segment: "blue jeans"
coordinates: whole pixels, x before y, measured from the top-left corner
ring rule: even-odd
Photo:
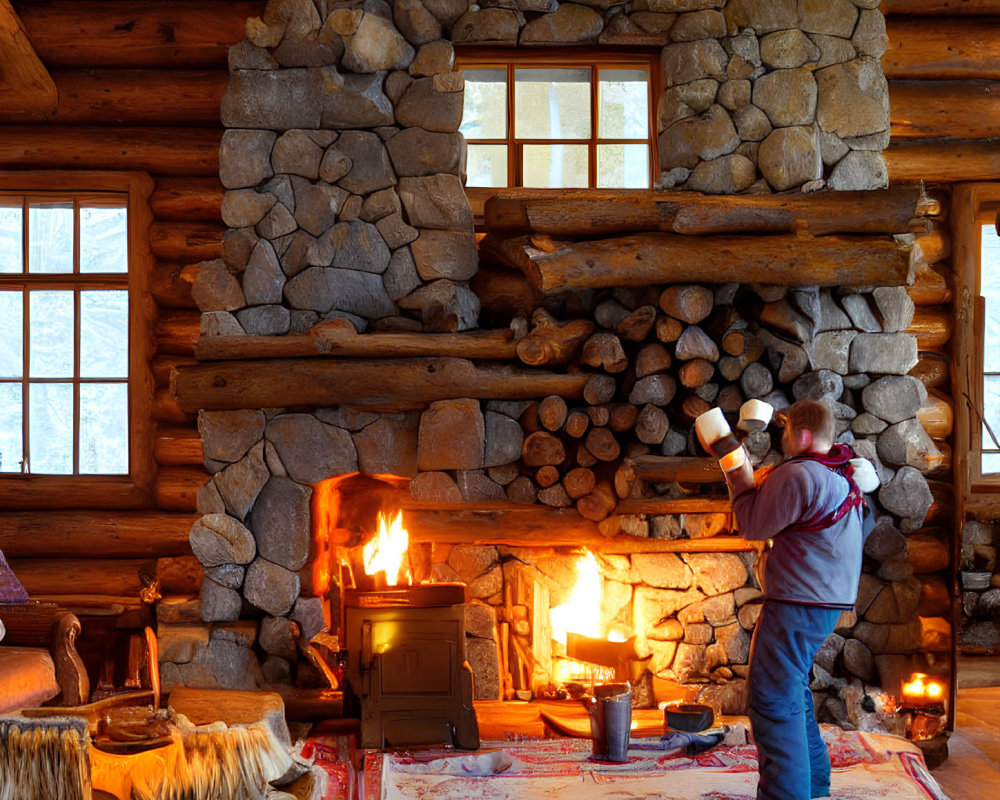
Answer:
[[[836,609],[766,600],[754,633],[749,674],[749,714],[759,753],[759,769],[758,800],[806,800],[828,795],[830,786],[830,759],[815,719],[812,694],[809,688],[809,677],[814,656],[835,626],[841,612]]]

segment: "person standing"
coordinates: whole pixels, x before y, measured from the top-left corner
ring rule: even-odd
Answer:
[[[834,421],[827,405],[804,399],[786,409],[782,443],[785,460],[774,467],[754,472],[747,458],[726,473],[735,521],[743,538],[769,542],[762,583],[764,604],[753,635],[749,676],[749,716],[759,752],[758,800],[805,800],[830,794],[830,758],[816,721],[809,681],[813,658],[834,628],[842,612],[853,609],[858,590],[864,540],[864,497],[852,478],[851,449],[845,444],[834,444]]]

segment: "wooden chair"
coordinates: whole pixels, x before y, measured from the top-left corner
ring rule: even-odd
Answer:
[[[90,685],[87,672],[76,648],[76,640],[81,632],[81,624],[76,615],[51,603],[29,602],[0,604],[0,619],[7,630],[0,646],[38,647],[47,649],[51,655],[55,668],[56,680],[60,689],[60,695],[56,700],[61,706],[72,706],[87,703],[90,695]]]

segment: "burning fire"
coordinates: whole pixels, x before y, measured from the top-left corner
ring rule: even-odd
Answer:
[[[910,681],[902,685],[902,697],[904,705],[933,705],[943,702],[944,696],[944,685],[939,681],[930,679],[928,675],[920,673],[913,673]]]
[[[602,592],[600,569],[595,557],[590,551],[586,551],[577,563],[577,581],[567,602],[550,610],[550,619],[552,630],[552,639],[563,644],[567,643],[567,632],[573,632],[593,638],[605,638],[609,641],[618,642],[626,642],[626,636],[620,631],[607,632],[601,616]]]
[[[412,579],[407,558],[408,534],[402,523],[402,512],[398,513],[390,524],[387,517],[380,512],[378,516],[378,534],[363,547],[363,561],[366,574],[373,575],[383,571],[387,585],[412,584]]]
[[[563,644],[567,641],[568,630],[594,638],[601,637],[601,620],[600,616],[601,596],[601,584],[599,567],[594,555],[588,551],[577,562],[577,581],[568,601],[562,605],[551,608],[550,615],[553,639]]]

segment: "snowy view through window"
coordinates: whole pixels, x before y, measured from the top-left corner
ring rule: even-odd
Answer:
[[[460,130],[467,139],[467,185],[471,187],[500,187],[508,185],[511,157],[517,161],[512,180],[525,187],[549,187],[650,188],[649,71],[645,68],[607,68],[595,65],[580,67],[532,67],[511,69],[510,66],[464,68],[465,82],[463,121]],[[507,119],[510,106],[514,111],[512,121]],[[597,92],[592,92],[596,74]]]
[[[127,216],[124,201],[44,200],[0,194],[0,472],[63,475],[119,475],[128,473],[128,370],[129,338]]]

